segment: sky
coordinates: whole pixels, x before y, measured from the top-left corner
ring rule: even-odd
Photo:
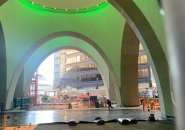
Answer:
[[[49,84],[53,85],[53,81],[54,69],[54,54],[52,54],[46,58],[40,65],[38,68],[38,73],[44,77],[43,80],[39,80],[39,83],[42,84]]]

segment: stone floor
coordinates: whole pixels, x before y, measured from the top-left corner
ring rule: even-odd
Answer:
[[[32,126],[24,126],[10,127],[6,127],[5,130],[36,130],[34,129],[38,126],[34,125]],[[3,130],[4,130],[4,129],[3,128]]]
[[[171,130],[175,130],[175,124],[173,120],[161,120],[160,113],[160,111],[154,111],[155,118],[160,120],[152,123],[147,121],[138,122],[138,124],[125,126],[118,123],[107,123],[103,126],[99,126],[95,124],[78,124],[77,126],[73,127],[69,127],[68,125],[64,124],[63,125],[59,124],[51,125],[53,124],[44,124],[46,123],[63,122],[67,122],[71,120],[71,119],[79,121],[95,121],[93,120],[97,117],[101,117],[103,120],[107,121],[106,120],[116,119],[124,117],[135,118],[138,120],[147,120],[149,115],[151,113],[147,111],[143,111],[139,108],[115,108],[112,110],[108,111],[107,108],[103,108],[99,109],[86,109],[64,110],[50,110],[34,111],[12,112],[7,112],[7,125],[10,126],[23,125],[27,125],[32,124],[37,125],[36,130],[58,130],[62,128],[64,130],[74,130],[72,129],[79,130],[87,129],[90,130],[94,130],[98,129],[105,130],[103,129],[110,130],[116,130],[114,129],[121,130]],[[2,119],[1,117],[0,124],[2,127]],[[2,117],[2,112],[1,115]]]
[[[107,123],[104,125],[88,124],[80,124],[76,126],[71,127],[67,125],[38,125],[35,130],[67,130],[175,130],[175,124],[171,121],[159,121],[157,122],[138,122],[137,124],[129,125],[122,125],[118,123]]]

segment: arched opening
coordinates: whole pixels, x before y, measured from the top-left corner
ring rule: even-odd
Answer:
[[[66,48],[74,48],[81,51],[85,52],[95,60],[97,64],[101,69],[103,76],[106,79],[104,80],[108,87],[110,94],[115,94],[114,92],[116,92],[116,98],[117,102],[119,102],[119,90],[115,87],[117,83],[116,82],[115,78],[114,73],[111,68],[110,64],[103,53],[100,48],[96,47],[95,43],[81,35],[76,33],[70,32],[62,32],[60,33],[56,33],[45,38],[38,42],[30,51],[31,53],[29,54],[25,57],[23,59],[24,65],[17,68],[17,74],[21,72],[20,70],[24,68],[24,89],[25,91],[28,87],[30,83],[30,79],[32,78],[33,74],[36,70],[36,69],[39,65],[43,59],[44,59],[50,54],[57,51],[58,50]],[[9,97],[8,100],[11,100],[11,97]],[[23,63],[19,64],[22,65]],[[70,36],[65,36],[68,35]],[[91,44],[86,44],[89,43]],[[13,93],[8,93],[11,94]]]
[[[115,95],[109,95],[107,83],[104,83],[103,79],[104,79],[102,72],[88,53],[83,52],[75,49],[68,49],[66,48],[53,53],[44,60],[39,67],[35,73],[33,78],[32,78],[30,86],[24,92],[26,97],[25,100],[29,98],[31,101],[26,104],[22,105],[20,103],[21,109],[27,109],[30,104],[31,104],[30,110],[35,109],[33,110],[46,109],[58,109],[63,110],[61,109],[83,108],[102,107],[106,107],[106,99],[115,100]],[[19,103],[20,98],[17,98],[17,103]],[[19,104],[15,104],[15,106],[19,106]],[[70,108],[69,105],[73,105]],[[49,79],[50,81],[46,80]],[[52,77],[52,82],[51,80]]]
[[[133,1],[129,1],[125,0],[121,1],[118,0],[114,1],[111,0],[110,3],[117,8],[120,13],[124,16],[128,23],[135,33],[141,43],[143,44],[144,48],[148,50],[147,54],[150,58],[151,67],[152,67],[158,88],[160,102],[161,108],[161,113],[164,118],[173,116],[174,114],[174,105],[172,101],[170,89],[169,80],[169,72],[167,59],[164,51],[161,45],[159,40],[156,35],[150,24],[144,15],[140,10],[135,4]]]
[[[122,97],[122,102],[123,106],[131,107],[136,106],[142,105],[141,109],[146,110],[152,110],[157,109],[155,110],[160,110],[158,95],[155,79],[152,70],[151,65],[148,54],[147,54],[142,45],[136,36],[131,27],[127,24],[126,24],[124,32],[124,37],[122,47],[122,74],[121,79],[122,77],[122,82],[121,93],[124,94],[120,96]],[[159,111],[156,112],[160,113]],[[154,97],[156,96],[157,98]]]
[[[142,105],[143,110],[153,110],[160,111],[160,105],[158,92],[157,87],[156,81],[154,76],[150,61],[149,57],[146,52],[146,51],[143,47],[141,43],[139,45],[138,62],[138,85],[139,95],[140,105]]]

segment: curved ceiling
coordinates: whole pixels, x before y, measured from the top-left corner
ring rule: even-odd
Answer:
[[[44,9],[57,10],[74,11],[74,10],[78,11],[79,10],[87,10],[91,8],[98,7],[103,4],[107,2],[107,0],[24,0],[24,1],[29,3],[33,5],[34,6],[36,6]]]

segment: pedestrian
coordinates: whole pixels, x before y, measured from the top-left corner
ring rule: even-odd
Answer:
[[[140,100],[140,105],[144,105],[143,104],[144,99],[142,97]]]
[[[109,111],[111,107],[112,110],[113,108],[111,102],[108,98],[107,100],[108,108]]]
[[[68,104],[68,109],[72,109],[72,105],[70,101]]]

